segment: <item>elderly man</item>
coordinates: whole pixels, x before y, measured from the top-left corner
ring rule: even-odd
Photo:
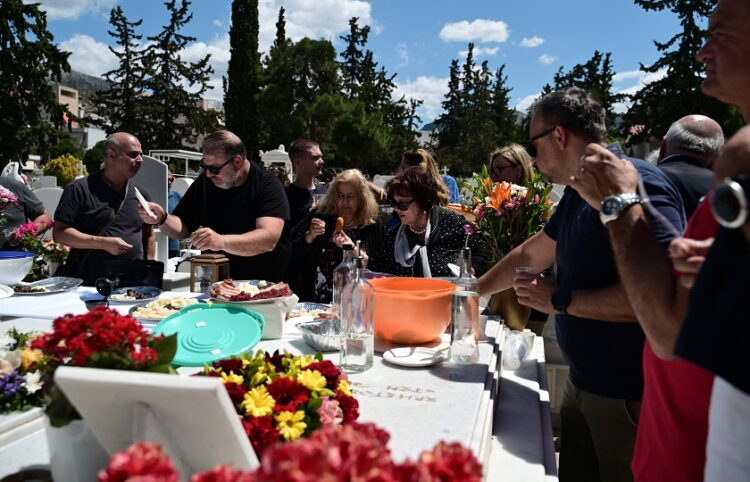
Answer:
[[[561,436],[560,481],[613,481],[632,480],[630,465],[640,407],[643,384],[641,361],[644,338],[618,275],[605,224],[618,216],[619,212],[632,198],[624,199],[603,218],[575,191],[568,186],[553,216],[543,230],[512,251],[479,280],[481,294],[489,294],[514,286],[521,303],[543,312],[556,314],[557,339],[570,367],[570,376],[561,409],[562,432]],[[532,106],[528,150],[534,157],[539,171],[552,182],[569,185],[579,169],[588,144],[605,145],[606,133],[603,108],[581,89],[570,88],[545,95]],[[662,216],[681,228],[684,223],[684,214],[678,192],[660,170],[644,161],[632,159],[632,163],[642,175],[653,204]],[[531,267],[537,273],[553,265],[557,264],[556,280],[525,273],[513,274],[516,267]],[[666,247],[675,235],[657,224],[653,226],[659,242]],[[613,143],[608,149],[619,153],[619,145]]]
[[[282,279],[289,258],[290,242],[286,222],[289,217],[289,206],[280,181],[274,174],[247,159],[245,146],[239,138],[230,131],[222,130],[205,137],[202,148],[203,156],[201,163],[202,173],[189,188],[172,214],[168,214],[163,207],[155,203],[148,203],[156,218],[151,217],[141,207],[140,211],[143,221],[161,226],[161,230],[171,238],[182,239],[190,237],[192,244],[199,250],[225,253],[230,261],[230,274],[236,279],[256,279],[278,281]]]
[[[53,236],[55,241],[72,247],[64,270],[66,275],[82,278],[87,285],[93,285],[97,277],[106,275],[104,268],[106,260],[119,259],[153,259],[155,251],[155,237],[151,226],[143,222],[138,213],[139,202],[135,194],[136,186],[129,180],[137,174],[143,162],[141,145],[138,139],[129,133],[119,132],[108,136],[105,145],[105,163],[103,169],[84,178],[75,180],[65,188],[55,213]],[[150,194],[140,187],[141,193],[148,199]]]
[[[692,216],[699,202],[708,191],[713,181],[713,173],[710,169],[724,142],[724,136],[720,125],[709,117],[701,115],[688,115],[678,120],[672,124],[662,140],[659,153],[658,166],[676,186],[681,195],[687,216]]]

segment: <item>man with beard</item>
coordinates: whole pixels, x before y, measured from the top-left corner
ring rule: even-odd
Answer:
[[[113,259],[153,259],[155,252],[155,237],[151,226],[143,222],[138,212],[139,203],[135,194],[135,185],[130,181],[138,172],[143,162],[141,144],[135,136],[124,132],[117,132],[108,137],[105,144],[105,164],[103,169],[84,178],[75,180],[65,188],[55,213],[53,233],[54,240],[71,247],[65,270],[65,275],[82,278],[85,285],[93,285],[97,277],[104,275],[103,268],[105,261]],[[149,200],[149,193],[140,187],[140,192]]]
[[[201,166],[203,172],[190,187],[171,215],[164,208],[155,203],[149,203],[155,218],[148,215],[143,208],[138,208],[144,222],[160,226],[161,231],[171,238],[182,239],[189,238],[194,247],[203,251],[224,253],[230,259],[230,275],[236,279],[254,279],[280,281],[286,269],[291,247],[287,223],[289,216],[289,207],[283,187],[277,176],[247,159],[245,146],[239,138],[230,131],[222,130],[209,135],[203,142]]]

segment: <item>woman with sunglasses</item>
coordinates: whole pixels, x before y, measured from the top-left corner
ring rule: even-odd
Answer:
[[[534,174],[532,159],[524,147],[518,144],[513,143],[495,150],[490,154],[489,171],[490,178],[494,182],[508,182],[518,185],[524,185],[526,181],[532,179]]]
[[[391,273],[400,276],[431,277],[446,277],[455,276],[448,266],[449,263],[458,264],[460,252],[467,242],[472,251],[472,263],[477,277],[488,269],[483,238],[479,235],[469,235],[464,228],[468,223],[463,216],[440,206],[439,189],[432,175],[425,170],[418,167],[412,167],[404,170],[389,182],[386,187],[390,201],[401,222],[400,226],[392,229],[385,234],[381,248],[370,261],[369,270]]]
[[[381,242],[383,234],[383,224],[377,219],[378,205],[363,175],[359,170],[351,169],[343,172],[335,177],[322,200],[292,229],[293,247],[292,262],[297,264],[300,275],[294,290],[302,300],[313,300],[319,302],[330,302],[332,297],[332,276],[334,268],[343,260],[342,245],[361,241],[361,253],[367,261],[367,254],[372,253]],[[343,229],[336,230],[337,218],[343,218]]]

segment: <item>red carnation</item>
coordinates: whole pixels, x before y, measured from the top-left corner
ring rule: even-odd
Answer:
[[[437,446],[431,451],[424,452],[420,455],[419,464],[423,466],[431,476],[433,480],[479,482],[482,476],[482,466],[471,451],[460,444],[456,442],[451,443],[439,442]]]
[[[353,397],[346,396],[340,392],[336,392],[336,399],[339,403],[344,415],[344,419],[343,423],[346,424],[350,423],[358,419],[359,415],[358,409],[359,405],[357,400]]]
[[[233,357],[214,362],[212,366],[216,369],[221,369],[224,373],[228,374],[233,371],[236,374],[240,374],[240,370],[242,369],[242,360],[239,358]]]
[[[244,396],[247,392],[247,388],[240,384],[232,382],[228,382],[223,384],[228,393],[234,405],[238,405],[244,400]]]
[[[98,482],[125,482],[129,480],[135,480],[169,482],[179,482],[179,474],[172,463],[171,459],[164,453],[160,445],[140,442],[132,445],[127,449],[114,455],[105,469],[98,473]]]
[[[278,441],[280,434],[275,426],[272,416],[267,416],[257,417],[247,416],[243,417],[241,421],[244,429],[259,459],[264,451]]]
[[[243,472],[234,470],[231,465],[219,465],[212,470],[194,475],[191,479],[191,482],[254,482],[257,480],[254,473]]]
[[[304,386],[293,380],[287,377],[278,377],[267,386],[267,390],[276,402],[274,409],[275,412],[286,411],[296,412],[298,406],[305,403],[309,400],[309,392]]]
[[[316,370],[322,374],[326,379],[327,382],[326,387],[334,391],[336,390],[340,379],[341,373],[339,369],[329,360],[323,360],[310,364],[305,368],[311,370]]]

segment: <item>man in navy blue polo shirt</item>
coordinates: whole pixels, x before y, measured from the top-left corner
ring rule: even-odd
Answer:
[[[479,280],[481,294],[490,294],[513,286],[521,303],[546,313],[556,314],[557,338],[563,353],[570,366],[570,377],[561,408],[562,431],[561,436],[560,481],[632,481],[630,466],[643,387],[642,356],[644,337],[619,278],[605,223],[617,217],[627,206],[640,201],[636,196],[615,200],[603,216],[568,186],[553,216],[543,230],[512,251]],[[569,88],[543,96],[531,108],[530,138],[527,147],[541,173],[551,182],[569,185],[580,171],[582,159],[590,142],[606,146],[606,130],[603,108],[580,88]],[[660,170],[644,161],[629,159],[640,173],[652,206],[681,233],[686,223],[679,193]],[[660,223],[649,219],[654,235],[665,248],[677,234]],[[555,280],[528,273],[514,273],[516,267],[529,267],[538,273],[557,263]],[[622,157],[619,144],[608,145],[611,151]]]

